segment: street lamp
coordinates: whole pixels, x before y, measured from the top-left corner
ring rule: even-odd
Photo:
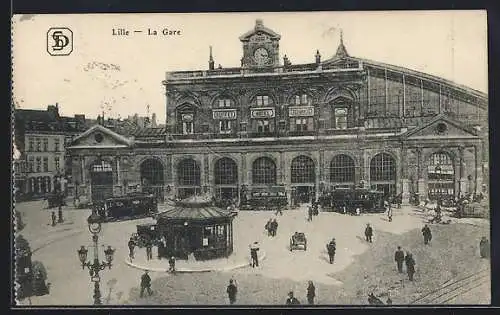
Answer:
[[[87,260],[88,250],[82,245],[79,250],[77,250],[78,257],[81,263],[82,269],[88,268],[91,281],[94,282],[94,305],[101,305],[100,281],[99,271],[103,270],[107,267],[111,269],[113,257],[115,250],[110,245],[104,250],[105,260],[100,263],[98,253],[98,234],[101,230],[101,217],[94,211],[87,219],[89,231],[91,231],[94,248],[94,257],[92,262]]]

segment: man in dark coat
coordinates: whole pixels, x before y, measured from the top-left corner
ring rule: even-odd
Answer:
[[[288,295],[288,297],[286,301],[286,305],[299,305],[300,303],[297,298],[294,297],[294,295],[293,291],[290,291]]]
[[[365,233],[366,241],[372,243],[373,230],[371,226],[369,225],[371,224],[367,224],[365,229]]]
[[[153,258],[152,255],[153,257],[152,250],[152,242],[151,240],[147,240],[146,245],[146,250],[147,260],[151,260]]]
[[[483,258],[489,258],[490,254],[490,246],[489,242],[486,237],[482,237],[480,241],[480,246],[479,244],[480,250],[480,257]]]
[[[313,211],[312,206],[309,206],[308,209],[308,219],[307,219],[308,221],[312,221]]]
[[[314,304],[315,292],[315,287],[312,281],[309,281],[308,283],[307,292],[307,296],[308,304],[312,305]]]
[[[327,250],[329,258],[330,265],[331,264],[333,264],[336,250],[336,242],[334,237],[327,245]]]
[[[57,218],[56,215],[54,211],[53,210],[51,214],[52,226],[56,226],[57,222],[56,224],[57,220],[56,222]]]
[[[229,280],[229,284],[227,287],[226,291],[228,295],[229,301],[231,305],[235,303],[236,302],[237,288],[237,287],[234,280],[232,279]]]
[[[407,254],[405,258],[406,267],[409,280],[409,281],[413,281],[413,277],[415,272],[415,261],[413,258],[411,253],[407,252]]]
[[[397,265],[398,272],[401,273],[403,272],[403,263],[405,259],[405,256],[403,251],[402,251],[400,246],[398,246],[396,251],[395,253],[394,260],[396,261]]]
[[[259,266],[258,259],[258,251],[259,249],[258,242],[254,242],[251,246],[250,244],[250,252],[251,256],[252,266],[254,268]]]
[[[128,243],[129,252],[129,256],[130,260],[134,259],[134,255],[135,243],[133,239],[131,237]]]
[[[265,230],[268,232],[268,236],[271,236],[272,234],[272,219],[269,219],[266,224],[265,226]]]
[[[148,290],[147,291],[150,296],[152,295],[151,284],[151,279],[149,275],[147,269],[144,274],[141,277],[141,285],[140,283],[141,288],[140,293],[140,297],[143,297],[144,291],[144,290]]]
[[[174,256],[171,256],[168,261],[169,265],[169,272],[175,272],[175,263],[176,261]]]
[[[276,219],[273,219],[272,223],[271,224],[271,234],[272,236],[276,236],[278,225],[278,223]]]
[[[432,238],[432,234],[430,229],[426,223],[422,230],[421,229],[424,239],[424,244],[426,244],[426,245],[430,242]]]

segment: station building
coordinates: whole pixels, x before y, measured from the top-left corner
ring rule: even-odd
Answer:
[[[187,197],[194,194],[207,193],[224,198],[239,198],[242,190],[272,190],[274,186],[283,188],[289,198],[302,195],[303,201],[326,190],[357,185],[395,195],[402,194],[404,202],[414,192],[422,198],[451,197],[473,193],[486,192],[489,179],[488,160],[488,99],[486,94],[435,76],[397,66],[350,56],[341,36],[339,46],[330,58],[324,58],[312,48],[311,63],[293,65],[285,55],[281,63],[279,47],[280,35],[257,20],[254,27],[240,37],[243,52],[240,66],[232,68],[216,67],[211,50],[207,70],[167,72],[164,82],[166,98],[166,126],[161,128],[141,128],[126,134],[120,134],[102,126],[94,126],[76,138],[68,149],[72,157],[73,178],[79,178],[79,191],[91,199],[126,193],[133,190],[151,189],[161,198]]]

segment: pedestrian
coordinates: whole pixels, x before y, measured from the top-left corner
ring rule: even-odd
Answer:
[[[366,241],[372,243],[373,230],[369,223],[366,225],[365,232]]]
[[[142,299],[144,292],[146,289],[150,297],[152,295],[151,284],[151,279],[148,273],[148,270],[146,270],[144,274],[141,277],[141,285],[140,283],[141,288],[140,292],[140,296]]]
[[[254,243],[250,245],[251,264],[253,268],[257,267],[259,266],[258,259],[258,255],[259,247],[258,242],[254,242]]]
[[[273,219],[271,226],[271,234],[273,237],[276,236],[278,225],[278,223],[276,219],[277,218]]]
[[[329,258],[330,265],[334,263],[334,259],[336,250],[336,242],[334,237],[327,245],[327,250]]]
[[[129,257],[131,262],[134,258],[134,250],[136,245],[132,237],[131,237],[128,243],[129,253]]]
[[[288,297],[286,301],[286,305],[299,305],[300,303],[297,298],[294,297],[294,295],[293,291],[291,291],[288,293]]]
[[[405,259],[405,257],[404,253],[401,249],[401,246],[398,246],[396,251],[395,253],[394,260],[396,261],[397,265],[398,272],[401,273],[403,272],[403,263]]]
[[[147,260],[152,260],[153,256],[152,251],[152,241],[150,240],[148,240],[146,244],[146,250]]]
[[[392,305],[392,298],[391,300],[390,295],[388,295],[388,297],[386,301],[387,306],[388,305]]]
[[[373,292],[368,295],[368,301],[370,305],[382,305],[384,304],[379,298],[375,296]]]
[[[315,287],[312,281],[308,281],[307,294],[307,298],[309,306],[314,304],[315,292]]]
[[[266,224],[265,227],[266,232],[267,230],[268,236],[270,236],[272,235],[272,219],[269,219]]]
[[[355,211],[356,211],[356,215],[359,216],[361,212],[360,208],[358,206]]]
[[[424,244],[427,245],[432,239],[432,234],[430,229],[426,223],[422,230],[421,229],[424,239]]]
[[[51,213],[52,226],[56,226],[57,223],[56,222],[57,218],[55,213],[53,210]]]
[[[490,254],[490,246],[489,242],[486,237],[482,237],[480,241],[480,246],[479,244],[480,250],[480,257],[483,258],[489,258]]]
[[[174,256],[171,256],[168,261],[169,265],[169,272],[175,272],[175,265],[176,261]]]
[[[278,206],[276,210],[275,216],[276,214],[276,217],[279,213],[281,216],[283,215],[282,208],[281,206]]]
[[[413,277],[415,272],[415,261],[413,258],[411,253],[409,252],[408,251],[405,258],[405,262],[409,281],[413,281]]]
[[[236,302],[237,288],[235,281],[236,280],[231,279],[229,280],[229,284],[227,287],[226,291],[228,295],[229,301],[231,305],[235,303]]]

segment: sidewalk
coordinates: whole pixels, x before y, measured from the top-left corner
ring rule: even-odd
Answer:
[[[188,260],[176,260],[176,273],[196,273],[218,271],[220,272],[238,269],[251,266],[249,262],[250,258],[238,257],[233,253],[229,258],[222,258],[204,261]],[[162,259],[154,258],[148,261],[143,257],[134,259],[132,263],[128,257],[124,260],[127,265],[134,268],[142,270],[146,270],[154,272],[168,272],[168,259]],[[264,260],[266,257],[266,253],[261,250],[259,257],[259,262]],[[136,257],[141,254],[143,253],[136,253]]]

